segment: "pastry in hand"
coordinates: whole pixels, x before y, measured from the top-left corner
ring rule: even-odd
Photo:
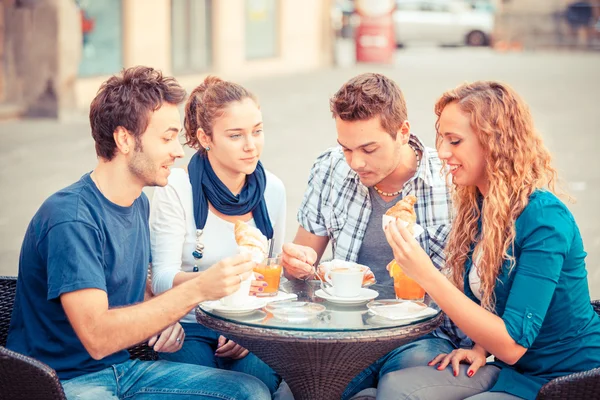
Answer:
[[[416,222],[416,214],[414,210],[414,204],[417,202],[417,198],[413,195],[408,195],[399,201],[384,214],[407,222],[407,228],[409,232],[414,233],[414,226]]]
[[[240,253],[250,253],[254,262],[261,263],[268,256],[268,243],[267,239],[260,230],[247,224],[247,223],[237,220],[235,224],[234,230],[236,243],[238,244]]]

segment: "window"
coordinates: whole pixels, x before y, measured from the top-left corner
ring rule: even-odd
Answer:
[[[172,68],[174,73],[178,74],[182,74],[202,71],[207,69],[211,62],[211,0],[172,0],[171,16],[172,32],[171,40],[172,42]]]
[[[122,16],[120,0],[106,0],[102,1],[84,0],[77,0],[76,4],[80,9],[82,32],[83,32],[82,57],[79,67],[79,76],[111,75],[119,71],[122,67]]]
[[[245,15],[245,33],[246,59],[253,59],[274,57],[277,55],[278,13],[277,0],[246,0]]]

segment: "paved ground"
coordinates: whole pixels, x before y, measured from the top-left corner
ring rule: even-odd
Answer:
[[[264,117],[267,142],[263,158],[264,164],[286,182],[288,198],[288,225],[287,238],[291,240],[296,229],[295,212],[301,200],[310,166],[321,150],[335,143],[335,129],[328,110],[328,99],[344,81],[361,72],[372,71],[382,72],[395,79],[404,90],[414,132],[420,135],[428,145],[433,145],[434,125],[433,103],[442,92],[464,81],[480,79],[495,79],[511,83],[529,103],[538,127],[552,151],[566,187],[578,199],[577,203],[570,206],[578,221],[588,252],[588,268],[593,297],[600,298],[600,230],[598,205],[600,201],[600,176],[598,159],[600,152],[600,115],[598,108],[600,89],[600,54],[567,52],[563,53],[524,53],[498,54],[486,49],[446,49],[417,48],[398,51],[396,65],[387,67],[356,66],[339,69],[326,69],[300,75],[271,77],[267,79],[239,81],[260,96]],[[0,123],[0,274],[16,274],[20,244],[29,220],[46,197],[55,191],[73,182],[95,165],[95,152],[86,119],[84,115],[78,120],[60,124],[53,121],[17,121]]]

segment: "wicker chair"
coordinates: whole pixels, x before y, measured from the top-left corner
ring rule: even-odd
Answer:
[[[0,393],[2,398],[18,400],[45,400],[66,399],[58,377],[55,371],[45,364],[34,359],[9,350],[5,348],[10,320],[12,312],[16,291],[17,277],[0,277]],[[129,349],[130,357],[145,360],[157,360],[157,353],[143,343]]]
[[[572,374],[554,379],[543,386],[536,399],[543,400],[557,400],[580,399],[600,399],[600,368],[596,368],[588,371]],[[600,300],[593,300],[592,304],[597,314],[600,315]]]

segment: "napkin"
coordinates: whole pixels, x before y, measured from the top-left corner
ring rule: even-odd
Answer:
[[[422,308],[424,307],[409,301],[400,303],[388,305],[384,305],[374,308],[370,308],[370,311],[376,315],[393,320],[410,319],[420,318],[435,315],[439,312],[431,307]]]
[[[260,297],[260,299],[265,301],[265,303],[269,303],[274,302],[288,300],[296,300],[298,296],[296,295],[298,294],[290,293],[286,293],[280,290],[276,296],[268,297]]]

